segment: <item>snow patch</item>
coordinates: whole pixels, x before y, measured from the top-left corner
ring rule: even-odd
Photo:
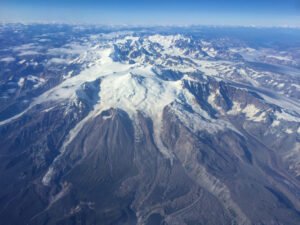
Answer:
[[[275,115],[278,120],[282,120],[291,122],[295,122],[300,123],[300,118],[292,115],[293,114],[288,113],[285,111],[280,112],[276,111]]]
[[[285,133],[290,134],[294,133],[293,132],[293,130],[289,128],[285,130]]]
[[[278,120],[274,120],[272,123],[271,127],[272,125],[272,127],[276,127],[280,125],[280,121]]]
[[[24,86],[25,80],[23,77],[21,78],[20,78],[18,82],[18,86],[22,88]]]
[[[266,114],[267,113],[263,112],[253,104],[248,104],[243,108],[241,107],[241,103],[237,102],[233,102],[233,106],[231,110],[227,113],[230,115],[232,115],[245,114],[247,120],[250,120],[256,122],[260,122],[265,121]]]

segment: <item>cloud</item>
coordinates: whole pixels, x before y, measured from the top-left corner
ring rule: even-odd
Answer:
[[[1,62],[10,63],[15,61],[15,58],[11,57],[6,57],[1,59],[0,60]]]
[[[42,38],[37,40],[40,42],[47,42],[52,41],[50,39]]]
[[[18,52],[20,51],[32,49],[35,49],[39,46],[37,46],[33,43],[27,43],[29,44],[25,44],[18,46],[14,47],[13,50],[14,51]]]
[[[48,65],[53,64],[68,64],[69,62],[69,60],[61,58],[54,58],[50,59],[47,63]]]
[[[66,47],[58,48],[49,49],[48,52],[49,55],[63,55],[61,54],[68,55],[77,55],[81,54],[86,51],[85,47],[81,45],[80,45],[73,44]]]
[[[18,52],[18,56],[19,56],[23,57],[21,56],[37,55],[41,54],[40,51],[42,49],[41,46],[37,46],[37,45],[33,43],[29,43],[27,44],[26,44],[14,47],[13,50],[14,52]]]
[[[33,50],[28,50],[26,51],[23,51],[17,55],[20,56],[27,56],[38,55],[41,53]]]

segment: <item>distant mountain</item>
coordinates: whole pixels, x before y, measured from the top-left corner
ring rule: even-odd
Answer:
[[[0,222],[6,225],[42,224],[49,225],[89,224],[188,225],[200,224],[207,225],[227,224],[248,225],[300,225],[300,45],[289,46],[269,41],[255,42],[225,34],[221,28],[218,35],[212,35],[210,28],[132,28],[117,28],[85,27],[62,25],[28,25],[13,24],[0,26]],[[233,33],[246,32],[237,28]]]

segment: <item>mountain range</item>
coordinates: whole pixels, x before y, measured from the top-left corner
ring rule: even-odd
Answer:
[[[234,28],[209,28],[198,27],[178,28],[114,28],[61,25],[42,25],[2,24],[0,28],[0,219],[4,225],[38,224],[53,225],[85,224],[192,225],[196,224],[209,225],[296,225],[300,223],[300,42],[285,41],[286,29]],[[299,30],[287,30],[298,37]],[[257,36],[245,37],[253,31]],[[269,38],[268,33],[274,34],[274,38]]]

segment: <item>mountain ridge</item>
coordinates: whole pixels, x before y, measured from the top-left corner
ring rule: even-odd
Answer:
[[[278,73],[267,69],[263,71],[248,64],[245,55],[254,57],[254,52],[264,51],[273,54],[273,50],[251,49],[241,44],[233,48],[227,39],[203,40],[190,35],[176,34],[149,34],[141,32],[133,34],[120,33],[84,35],[70,43],[33,54],[33,48],[41,49],[38,44],[24,45],[15,49],[17,54],[47,57],[44,64],[48,71],[59,70],[59,77],[52,78],[45,72],[44,80],[25,76],[17,79],[16,85],[22,90],[27,88],[32,97],[20,109],[7,113],[18,101],[3,104],[0,113],[0,132],[2,137],[0,159],[3,164],[0,169],[1,185],[0,199],[3,203],[0,209],[0,217],[9,224],[67,224],[197,224],[200,220],[201,224],[297,224],[300,219],[299,146],[300,124],[300,111],[297,85],[298,78],[291,76],[284,77]],[[293,59],[289,62],[279,57],[281,64],[292,66],[298,62]],[[275,82],[283,81],[284,87],[272,86]],[[30,60],[19,66],[33,66]]]

